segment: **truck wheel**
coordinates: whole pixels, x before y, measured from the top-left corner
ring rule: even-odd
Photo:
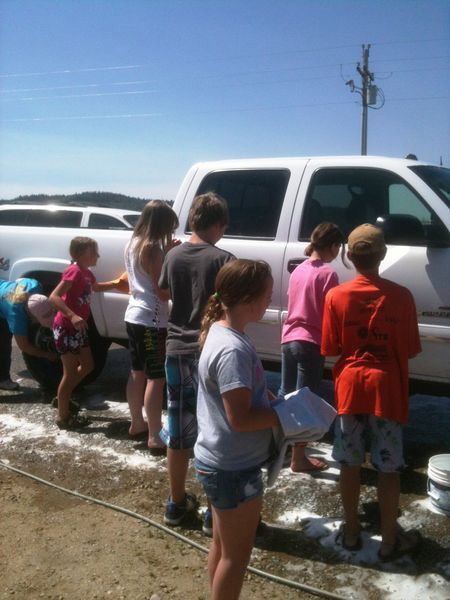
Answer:
[[[52,392],[56,391],[62,376],[63,371],[62,364],[60,359],[54,362],[44,358],[38,357],[23,353],[23,357],[26,365],[33,378],[46,390]],[[87,384],[95,380],[100,374],[106,362],[110,341],[101,337],[98,333],[94,322],[91,317],[89,320],[89,333],[90,345],[94,360],[95,366],[93,371],[81,382],[80,386]],[[29,337],[31,342],[36,346],[44,350],[54,351],[54,344],[52,332],[48,329],[36,324],[30,325]]]

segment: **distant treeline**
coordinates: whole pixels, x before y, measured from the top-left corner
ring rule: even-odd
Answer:
[[[96,206],[110,208],[115,208],[129,210],[141,211],[143,207],[150,199],[132,197],[122,194],[106,192],[83,192],[69,195],[56,195],[36,194],[19,196],[11,200],[0,200],[1,203],[28,204],[57,204],[79,206]],[[170,204],[174,203],[171,201],[166,201]]]

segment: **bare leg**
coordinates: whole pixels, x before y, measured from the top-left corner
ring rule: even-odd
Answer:
[[[385,545],[391,546],[395,543],[398,531],[397,522],[400,492],[400,477],[398,473],[384,473],[378,472],[378,499],[380,508],[381,522],[382,548]]]
[[[58,419],[64,421],[68,419],[70,415],[70,400],[74,389],[84,378],[88,374],[94,369],[94,363],[91,351],[89,347],[80,348],[80,354],[65,353],[61,357],[63,365],[63,375],[57,391],[58,403]]]
[[[144,371],[137,371],[131,370],[128,379],[126,389],[126,396],[130,411],[131,423],[129,430],[129,435],[135,435],[147,430],[147,425],[143,417],[144,392],[147,380]]]
[[[360,466],[342,466],[340,474],[340,491],[344,509],[345,527],[345,542],[351,545],[355,543],[360,531],[360,524],[358,514],[358,508],[360,489]]]
[[[163,399],[163,393],[165,378],[153,379],[155,380],[148,379],[146,385],[144,397],[144,406],[147,417],[149,433],[148,443],[149,447],[162,447],[163,443],[159,438],[159,433],[162,427],[161,418]]]
[[[219,510],[213,507],[213,517],[214,523],[213,538],[208,559],[208,569],[211,587],[211,593],[212,600],[237,600],[240,594],[246,569],[250,558],[261,510],[262,496],[241,504],[237,509]]]
[[[313,471],[326,469],[329,465],[321,459],[317,457],[313,457],[309,458],[306,454],[306,450],[307,444],[303,443],[298,443],[293,446],[291,463],[290,467],[293,472]]]
[[[180,503],[184,501],[186,492],[185,486],[191,451],[190,449],[177,449],[167,448],[167,466],[169,479],[170,493],[171,500],[176,503]]]

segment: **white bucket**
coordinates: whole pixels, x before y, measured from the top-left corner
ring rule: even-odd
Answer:
[[[433,504],[439,509],[449,516],[450,516],[450,454],[442,454],[431,457],[428,464],[428,473],[427,490]]]

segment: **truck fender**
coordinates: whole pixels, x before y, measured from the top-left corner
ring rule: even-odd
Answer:
[[[53,281],[56,279],[55,285],[59,281],[61,272],[70,265],[70,261],[66,259],[42,258],[27,257],[19,260],[12,264],[10,269],[9,278],[10,281],[23,277],[33,277],[39,280],[44,285],[44,279],[40,279],[36,275],[32,275],[32,273],[36,274],[49,275]]]

